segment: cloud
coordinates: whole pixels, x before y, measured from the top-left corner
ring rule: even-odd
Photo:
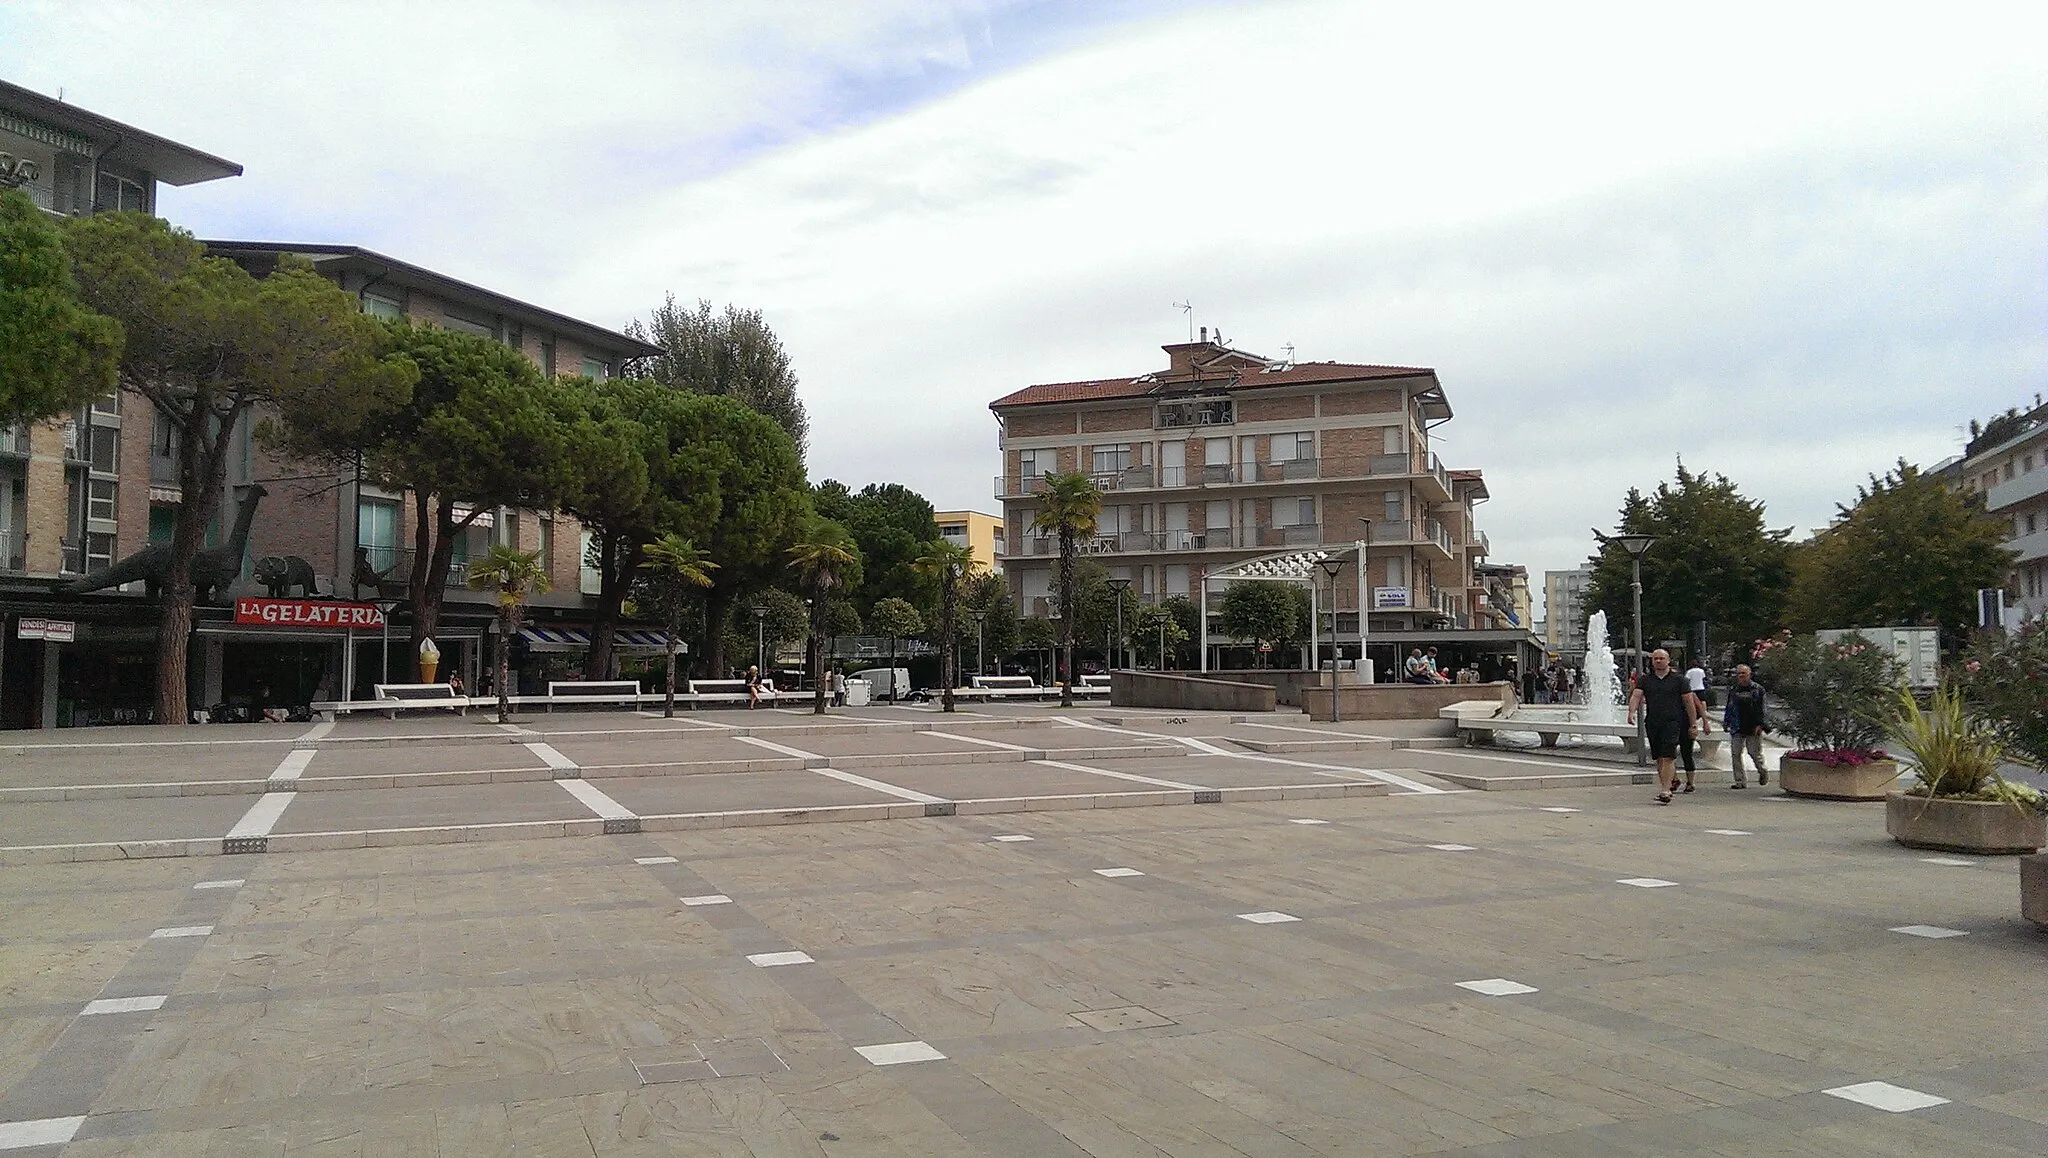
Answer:
[[[205,231],[359,241],[602,323],[644,314],[668,292],[760,307],[791,348],[814,419],[813,472],[853,481],[900,480],[946,506],[991,509],[996,433],[986,402],[1030,382],[1148,372],[1186,331],[1176,300],[1253,351],[1437,367],[1459,417],[1438,432],[1445,461],[1486,471],[1495,498],[1481,512],[1497,558],[1540,570],[1577,564],[1630,485],[1653,488],[1680,455],[1768,502],[1773,524],[1812,527],[1899,456],[1928,463],[1954,450],[1956,427],[2032,397],[2047,370],[2048,81],[2034,58],[2048,14],[2037,4],[1867,5],[1730,3],[1702,12],[1619,4],[1426,6],[1293,0],[1199,6],[890,2],[877,4],[412,6],[257,7],[31,6],[0,17],[0,71],[47,89],[70,78],[77,101],[249,163],[251,176],[167,197],[174,216]]]

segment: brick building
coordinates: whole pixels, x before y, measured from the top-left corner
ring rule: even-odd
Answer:
[[[62,585],[168,537],[177,505],[183,501],[169,431],[145,399],[125,393],[94,402],[68,418],[0,433],[0,728],[146,720],[153,700],[156,609],[139,582],[84,595],[62,592]],[[261,484],[233,596],[263,594],[253,575],[255,561],[271,556],[304,559],[320,598],[375,599],[380,574],[388,591],[411,574],[412,504],[352,476],[276,458],[263,447],[246,419],[239,427],[209,547],[230,536],[240,500]],[[263,275],[287,252],[305,257],[377,317],[401,317],[485,336],[518,348],[546,373],[609,377],[629,360],[659,352],[636,339],[357,246],[208,241],[207,250]],[[112,210],[155,211],[158,181],[182,185],[240,174],[240,166],[0,81],[0,169],[49,213],[63,215]],[[347,659],[344,633],[237,625],[226,607],[196,608],[190,699],[194,708],[261,696],[281,707],[366,691],[384,669],[381,638],[359,638]],[[503,509],[483,513],[457,544],[438,641],[444,666],[474,683],[491,619],[488,595],[464,588],[463,563],[499,542],[542,554],[555,590],[534,600],[528,653],[580,652],[594,588],[582,570],[584,534],[572,517],[546,512]],[[402,679],[407,621],[402,608],[394,616],[390,671]],[[70,639],[24,639],[21,620],[60,620]],[[622,631],[623,652],[653,640]]]
[[[1358,656],[1360,590],[1370,591],[1368,635],[1383,678],[1397,650],[1415,641],[1524,658],[1528,628],[1497,625],[1491,611],[1481,610],[1473,566],[1489,549],[1472,511],[1488,494],[1478,471],[1448,472],[1430,451],[1431,431],[1453,415],[1434,370],[1416,367],[1275,361],[1210,341],[1205,330],[1201,341],[1166,346],[1167,368],[1138,376],[1030,386],[994,401],[1004,466],[994,488],[1004,505],[1006,572],[1023,615],[1052,613],[1058,542],[1030,531],[1044,474],[1080,470],[1105,493],[1099,532],[1081,547],[1148,602],[1175,595],[1197,596],[1207,574],[1247,560],[1293,552],[1348,554],[1363,542],[1369,570],[1335,585],[1338,659]],[[1212,643],[1217,667],[1251,663],[1250,640]]]

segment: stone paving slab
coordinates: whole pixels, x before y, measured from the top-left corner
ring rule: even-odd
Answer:
[[[804,771],[701,775],[678,779],[637,778],[600,781],[604,791],[632,811],[644,816],[669,814],[896,803],[902,799],[883,792]]]
[[[250,805],[247,796],[199,796],[161,799],[119,799],[85,802],[36,802],[0,804],[0,848],[125,841],[178,841],[209,838],[217,842]]]
[[[454,787],[300,793],[294,799],[272,831],[281,834],[350,831],[361,829],[579,820],[591,818],[590,810],[551,781]]]
[[[0,756],[0,789],[58,786],[125,785],[179,781],[262,781],[291,750],[288,744],[226,746],[201,753],[161,747],[96,745],[54,750],[38,750],[30,754]],[[0,800],[19,799],[15,794],[0,794]]]

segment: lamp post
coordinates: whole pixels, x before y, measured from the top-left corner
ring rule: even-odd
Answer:
[[[1317,566],[1328,576],[1330,596],[1329,602],[1331,626],[1331,680],[1330,685],[1332,694],[1331,713],[1331,723],[1340,722],[1340,715],[1338,689],[1337,633],[1335,595],[1336,577],[1342,566],[1341,560],[1326,558],[1318,561]]]
[[[1643,666],[1643,641],[1641,561],[1643,556],[1656,540],[1654,536],[1643,534],[1604,535],[1595,529],[1594,533],[1603,546],[1611,542],[1621,547],[1630,556],[1634,644],[1632,651],[1633,679],[1631,685],[1631,694],[1640,685]],[[1637,766],[1646,766],[1648,762],[1646,739],[1646,713],[1637,712]]]
[[[815,611],[813,598],[808,597],[804,599],[807,637],[806,642],[806,653],[810,670],[809,674],[815,691],[822,671],[822,658],[818,649],[819,640],[814,617]]]
[[[765,617],[767,613],[766,607],[760,604],[755,604],[751,609],[753,615],[756,619],[757,627],[757,657],[756,668],[765,671]]]
[[[988,612],[984,609],[972,609],[970,613],[977,626],[977,675],[985,675],[985,638],[984,627]]]
[[[1364,673],[1364,681],[1369,684],[1374,682],[1367,646],[1369,630],[1369,615],[1372,604],[1368,553],[1372,543],[1372,520],[1360,516],[1359,521],[1363,536],[1355,545],[1358,569],[1359,621],[1360,652],[1358,670]]]
[[[380,682],[389,684],[388,663],[389,658],[390,622],[391,614],[402,601],[397,599],[379,598],[372,602],[379,611],[382,622],[382,638],[380,654]]]
[[[1132,581],[1126,578],[1115,578],[1107,580],[1107,586],[1111,589],[1115,605],[1115,644],[1121,644],[1123,636],[1122,600]],[[1110,657],[1110,667],[1114,668],[1119,665],[1113,651]]]

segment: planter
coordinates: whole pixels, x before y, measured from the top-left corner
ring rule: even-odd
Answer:
[[[1817,760],[1795,759],[1788,756],[1780,759],[1780,783],[1787,794],[1798,797],[1854,801],[1876,801],[1885,799],[1900,775],[1897,763],[1888,759],[1853,765],[1844,764],[1829,766]]]
[[[2048,931],[2048,855],[2038,854],[2021,858],[2021,894],[2022,916]]]
[[[1894,792],[1886,797],[1886,831],[1901,844],[1911,848],[1989,855],[2033,854],[2048,844],[2048,817],[2007,803],[1923,797]]]

